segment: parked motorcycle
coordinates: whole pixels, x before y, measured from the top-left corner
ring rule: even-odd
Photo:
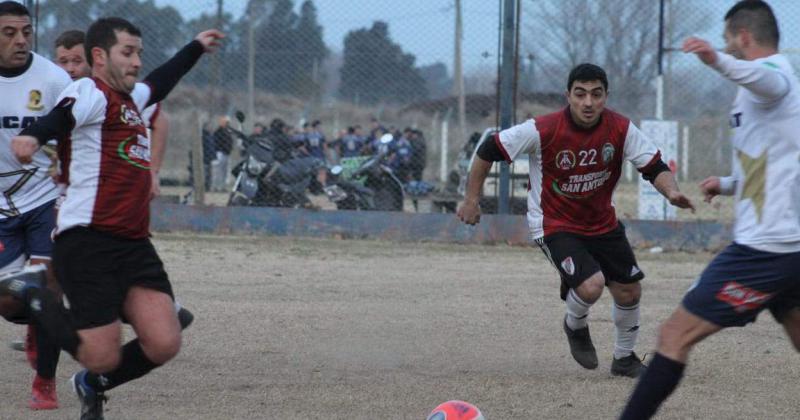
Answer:
[[[262,141],[258,141],[249,145],[245,153],[244,159],[233,169],[233,173],[236,178],[228,202],[228,206],[253,206],[286,207],[294,208],[307,207],[311,204],[306,194],[306,190],[319,167],[317,160],[309,157],[291,159],[283,163],[278,162],[274,157],[271,145]]]
[[[344,170],[342,166],[336,165],[329,169],[328,176],[328,185],[324,189],[326,196],[336,205],[338,210],[376,210],[373,190],[353,180],[346,178],[343,174]]]
[[[389,133],[381,137],[376,146],[377,153],[373,156],[361,161],[358,167],[348,176],[336,175],[337,179],[335,183],[328,183],[339,188],[330,188],[325,193],[337,200],[337,208],[348,209],[392,211],[403,211],[404,189],[402,184],[386,161],[392,151],[390,146],[394,137]]]

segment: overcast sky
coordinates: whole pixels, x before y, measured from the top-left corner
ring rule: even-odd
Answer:
[[[407,52],[413,53],[417,58],[418,66],[441,61],[451,67],[453,57],[454,33],[454,0],[315,0],[319,15],[319,20],[324,29],[325,42],[333,51],[342,51],[344,37],[350,30],[371,26],[374,20],[388,21],[391,36]],[[462,0],[464,27],[465,34],[463,45],[465,69],[468,72],[477,68],[495,65],[498,44],[499,4],[502,0]],[[800,58],[800,0],[773,0],[769,2],[776,11],[782,30],[782,48],[794,52],[793,58]],[[722,46],[722,16],[737,0],[703,0],[712,4],[713,14],[706,30],[701,34],[718,46]],[[158,5],[170,5],[178,9],[189,20],[204,12],[215,13],[217,0],[154,0]],[[243,13],[247,0],[224,0],[225,10],[238,17]],[[530,16],[537,4],[555,0],[522,0],[525,16]],[[676,6],[680,5],[680,13],[692,13],[691,5],[683,0],[672,0]],[[294,0],[298,9],[303,0]],[[656,5],[659,0],[652,0]],[[522,34],[531,36],[536,34]]]
[[[341,51],[345,35],[352,29],[370,27],[375,20],[382,20],[389,23],[390,36],[407,52],[413,53],[417,58],[417,63],[423,65],[441,61],[450,66],[453,60],[454,40],[454,0],[315,0],[319,15],[319,20],[324,29],[324,38],[327,45],[335,51]],[[498,16],[499,0],[462,0],[463,18],[465,28],[464,47],[464,62],[467,69],[484,64],[493,65],[496,61]],[[172,5],[186,17],[190,19],[204,12],[215,13],[217,0],[156,0],[157,5]],[[246,5],[247,0],[224,0],[225,10],[238,17],[242,14]],[[303,0],[294,0],[298,9]],[[485,58],[481,55],[486,51],[492,56]]]

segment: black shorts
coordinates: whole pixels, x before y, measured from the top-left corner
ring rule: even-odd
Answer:
[[[615,229],[605,234],[594,236],[589,236],[566,232],[557,232],[536,240],[536,242],[559,273],[561,278],[561,298],[565,299],[569,288],[576,288],[595,273],[602,272],[607,284],[611,281],[624,284],[634,283],[643,279],[644,275],[638,265],[631,247],[627,239],[624,226],[620,223]]]
[[[124,301],[130,287],[135,285],[163,292],[174,299],[172,289],[162,262],[149,239],[130,239],[84,227],[77,227],[60,234],[55,239],[53,263],[56,276],[68,300],[74,324],[77,329],[86,329],[110,324],[121,318]]]

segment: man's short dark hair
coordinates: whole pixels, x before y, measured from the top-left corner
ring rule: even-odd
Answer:
[[[92,23],[87,32],[84,44],[87,62],[91,67],[93,64],[93,60],[91,52],[93,48],[98,47],[109,53],[112,46],[117,43],[117,32],[126,32],[132,36],[141,37],[141,31],[134,25],[125,19],[117,17],[100,18]]]
[[[742,29],[748,30],[753,36],[756,42],[760,45],[777,49],[780,41],[780,35],[777,20],[770,6],[765,2],[761,0],[742,0],[734,5],[726,14],[723,20],[727,22],[729,32],[734,34]]]
[[[583,82],[600,81],[605,91],[608,91],[608,79],[605,71],[599,66],[589,63],[582,63],[573,68],[569,73],[568,82],[568,91],[571,91],[572,86],[575,81]]]
[[[31,17],[29,12],[27,8],[23,5],[15,1],[4,1],[0,3],[0,16],[10,15],[13,16],[24,16]]]
[[[62,47],[68,50],[78,45],[84,44],[85,40],[85,32],[78,30],[68,30],[59,35],[55,42],[55,48]]]

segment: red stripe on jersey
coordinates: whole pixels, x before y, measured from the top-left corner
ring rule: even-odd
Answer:
[[[105,94],[107,101],[106,115],[101,127],[101,155],[98,187],[93,210],[91,226],[100,230],[131,238],[143,238],[149,236],[149,205],[152,178],[149,169],[149,160],[141,156],[146,147],[138,145],[139,139],[147,137],[146,129],[137,108],[130,95],[115,91],[100,80],[95,79],[97,87]]]

